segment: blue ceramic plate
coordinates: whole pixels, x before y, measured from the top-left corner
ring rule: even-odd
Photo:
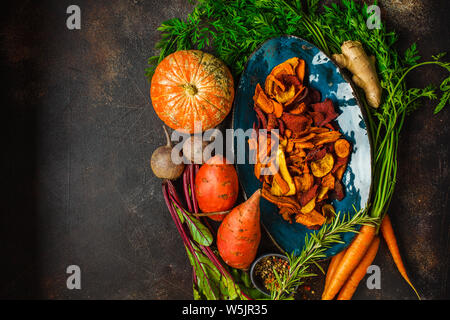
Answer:
[[[233,129],[251,129],[256,119],[256,115],[253,109],[253,97],[257,83],[264,84],[266,78],[274,67],[292,57],[298,57],[306,61],[307,69],[305,79],[307,85],[320,91],[323,99],[330,98],[333,102],[339,115],[336,120],[343,134],[353,145],[353,151],[346,171],[342,180],[345,187],[345,198],[341,201],[336,200],[332,202],[337,212],[354,213],[367,205],[371,187],[371,147],[364,117],[351,84],[343,75],[337,65],[315,46],[305,40],[292,36],[285,36],[277,38],[270,39],[258,48],[249,59],[239,82],[234,103],[233,118]],[[280,248],[289,253],[298,253],[303,248],[305,236],[313,231],[300,224],[287,222],[278,213],[278,207],[262,198],[261,203],[261,217],[263,225]],[[249,164],[248,157],[248,149],[246,146],[246,163],[236,165],[240,182],[246,197],[251,195],[261,186],[261,182],[254,176],[253,164]],[[327,256],[334,255],[343,249],[353,238],[354,233],[347,233],[342,236],[345,243],[337,245],[327,250]]]

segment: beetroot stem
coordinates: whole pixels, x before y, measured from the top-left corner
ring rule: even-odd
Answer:
[[[195,185],[194,170],[194,165],[190,163],[189,168],[190,179],[191,193],[192,199],[193,209],[195,213],[198,213],[199,209],[198,210],[198,205],[193,187]]]
[[[193,208],[192,207],[191,199],[189,193],[189,189],[191,190],[191,194],[193,193],[192,186],[189,182],[189,175],[188,177],[189,171],[188,167],[184,169],[182,181],[183,179],[183,186],[184,194],[186,202],[188,209],[189,212],[192,212]]]

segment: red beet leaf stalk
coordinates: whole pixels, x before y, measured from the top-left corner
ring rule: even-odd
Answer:
[[[205,285],[207,288],[203,290],[208,292],[209,298],[213,298],[217,299],[218,297],[212,288],[214,287],[207,275],[205,268],[208,268],[201,263],[201,258],[197,255],[201,254],[205,255],[217,269],[224,278],[233,279],[231,275],[221,263],[210,247],[196,243],[192,238],[190,233],[181,221],[176,209],[183,215],[186,221],[192,222],[192,219],[197,219],[184,209],[182,206],[176,190],[171,181],[167,180],[163,184],[162,188],[165,201],[174,222],[187,250],[194,261],[193,272],[194,283],[198,288],[199,284],[198,278],[200,278],[199,271],[202,275],[201,278],[204,279]],[[193,206],[195,211],[198,212],[198,206],[195,200],[195,196],[192,188],[194,179],[195,169],[193,165],[189,165],[186,169],[183,175],[183,188],[187,204]],[[239,292],[244,299],[251,299],[243,293],[234,281],[232,282],[236,292]],[[195,247],[199,248],[201,252],[195,251]],[[190,195],[185,191],[191,189]]]

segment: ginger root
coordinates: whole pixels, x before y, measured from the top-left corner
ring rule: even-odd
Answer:
[[[358,41],[346,41],[341,45],[342,54],[334,54],[333,58],[339,66],[339,67],[348,69],[353,75],[352,79],[355,84],[364,90],[367,101],[371,107],[378,108],[381,101],[381,95],[382,89],[376,72],[375,63],[375,57],[373,56],[369,57],[364,50],[361,43]]]

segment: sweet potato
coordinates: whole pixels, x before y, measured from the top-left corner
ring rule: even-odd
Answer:
[[[261,237],[260,220],[260,209],[259,204],[262,190],[258,189],[248,200],[234,208],[225,218],[219,227],[217,235],[217,247],[220,255],[225,262],[230,266],[234,268],[246,270],[251,264],[255,258]]]

